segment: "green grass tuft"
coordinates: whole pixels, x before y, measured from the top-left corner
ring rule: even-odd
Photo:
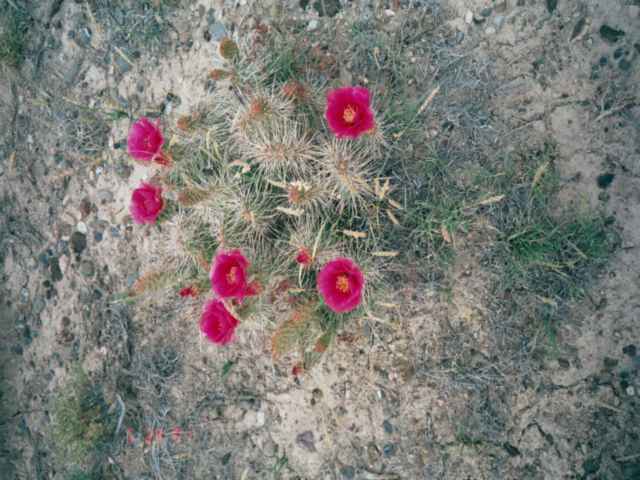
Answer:
[[[551,304],[579,296],[583,291],[582,285],[595,268],[603,265],[614,250],[618,240],[615,230],[611,228],[612,220],[603,213],[574,206],[562,210],[558,209],[557,194],[562,186],[553,165],[554,149],[548,145],[542,150],[521,158],[521,168],[508,170],[512,180],[502,179],[506,197],[500,208],[494,211],[493,220],[498,232],[497,240],[491,256],[502,274],[501,289],[516,292],[527,292],[544,299]]]

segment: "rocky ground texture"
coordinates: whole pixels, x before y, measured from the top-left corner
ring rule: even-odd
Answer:
[[[636,0],[545,0],[245,1],[4,0],[3,11],[24,11],[24,61],[0,66],[0,319],[3,338],[0,354],[0,470],[2,478],[232,479],[275,478],[328,479],[640,479],[640,324],[640,3]],[[255,346],[268,343],[268,333],[222,351],[194,337],[194,326],[172,322],[170,313],[149,315],[143,306],[130,306],[116,300],[140,275],[141,234],[128,215],[129,192],[146,173],[126,157],[126,135],[132,120],[142,114],[172,119],[216,98],[216,84],[209,76],[219,39],[257,28],[298,23],[312,36],[356,18],[383,31],[399,30],[416,11],[434,18],[431,34],[407,61],[416,64],[418,98],[440,85],[439,97],[425,118],[425,141],[438,142],[451,131],[451,155],[488,155],[552,143],[561,183],[560,205],[582,204],[610,215],[621,240],[605,268],[586,285],[587,294],[564,308],[553,346],[544,356],[519,355],[515,345],[536,340],[498,306],[489,287],[492,274],[480,254],[483,246],[470,235],[462,241],[445,293],[431,282],[406,285],[406,308],[392,316],[353,325],[325,363],[298,380]],[[89,476],[87,465],[72,467],[58,454],[50,411],[78,364],[99,387],[116,435]],[[362,83],[356,60],[339,68],[344,81]]]

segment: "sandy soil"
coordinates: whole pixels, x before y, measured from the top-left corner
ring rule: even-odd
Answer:
[[[634,346],[640,344],[640,103],[640,6],[634,1],[451,0],[444,2],[349,2],[335,18],[318,15],[311,5],[304,13],[297,2],[193,2],[156,20],[134,9],[127,20],[117,7],[109,18],[99,2],[43,1],[33,8],[27,58],[19,72],[3,66],[0,82],[0,256],[4,261],[1,289],[2,367],[1,478],[66,478],[65,466],[56,461],[49,431],[51,398],[77,361],[103,386],[107,400],[116,408],[118,396],[127,406],[125,427],[135,425],[135,442],[128,442],[124,428],[110,461],[112,478],[497,479],[640,479],[640,424],[638,409],[640,359]],[[495,333],[501,319],[492,308],[487,272],[472,237],[455,262],[448,296],[427,285],[407,285],[408,307],[377,322],[362,321],[350,327],[351,341],[337,342],[329,359],[297,381],[286,365],[274,364],[268,352],[269,332],[254,330],[225,350],[204,343],[187,323],[172,321],[170,315],[148,315],[150,306],[127,307],[111,300],[137,279],[149,239],[131,223],[127,210],[130,189],[149,173],[127,160],[125,142],[130,120],[108,112],[161,112],[168,123],[203,102],[215,101],[215,89],[206,75],[214,63],[216,43],[225,33],[278,15],[291,15],[320,25],[352,15],[379,15],[390,23],[406,13],[393,6],[399,4],[435,5],[443,20],[441,34],[450,40],[452,54],[470,63],[450,95],[466,91],[465,103],[496,84],[479,105],[488,121],[478,138],[467,140],[475,149],[509,151],[525,144],[556,143],[562,202],[601,208],[614,217],[622,243],[603,274],[591,282],[586,299],[566,310],[553,356],[501,369],[504,355]],[[151,429],[177,426],[190,433],[177,445],[144,445],[143,436]],[[455,376],[455,360],[464,348],[480,366],[469,376]],[[150,41],[126,38],[127,29],[144,30],[151,21],[164,33]],[[180,360],[167,372],[147,361],[158,357]],[[626,33],[614,42],[601,34],[603,24]],[[234,363],[227,375],[221,375],[222,365]]]

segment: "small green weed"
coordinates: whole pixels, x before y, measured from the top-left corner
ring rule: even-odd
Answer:
[[[465,183],[460,181],[461,176],[457,174],[454,167],[448,162],[434,154],[429,154],[422,162],[422,167],[415,177],[420,184],[415,201],[408,210],[403,226],[409,233],[407,237],[411,251],[429,271],[441,270],[447,266],[454,257],[455,249],[455,237],[467,230],[472,217],[465,213],[466,206],[477,193]]]
[[[61,450],[62,458],[75,464],[81,465],[90,460],[92,456],[98,453],[106,446],[111,434],[111,420],[107,411],[107,407],[99,387],[91,383],[88,377],[78,366],[72,373],[71,377],[58,394],[53,406],[53,425],[52,438],[55,446]]]
[[[4,21],[0,22],[0,62],[14,67],[18,67],[24,59],[26,36],[28,30],[29,20],[28,13],[20,8],[12,2],[5,1],[0,2],[0,7],[6,15]]]
[[[89,474],[82,471],[76,471],[69,476],[67,480],[97,480],[93,476]]]

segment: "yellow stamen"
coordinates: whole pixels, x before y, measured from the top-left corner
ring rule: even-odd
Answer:
[[[336,287],[341,293],[345,293],[349,292],[350,288],[350,286],[348,278],[346,275],[339,275],[337,278],[336,283]]]
[[[353,123],[355,119],[356,115],[356,110],[350,105],[344,110],[343,115],[343,120],[347,123]]]
[[[232,266],[226,276],[228,283],[233,284],[237,283],[237,267],[233,267]]]

